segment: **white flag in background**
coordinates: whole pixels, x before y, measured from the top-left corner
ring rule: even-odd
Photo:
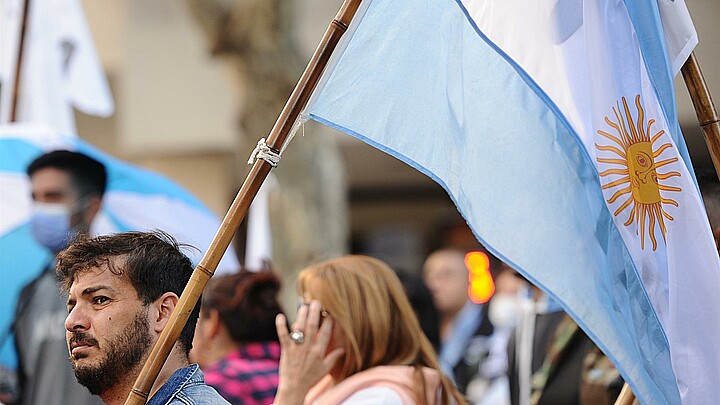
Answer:
[[[73,107],[89,115],[108,116],[113,113],[114,105],[107,81],[95,51],[93,42],[79,0],[32,0],[28,13],[17,109],[17,121],[48,125],[67,135],[76,135]],[[0,122],[10,122],[19,45],[19,39],[24,1],[17,0],[2,0],[1,10],[2,32],[0,59],[1,103]]]

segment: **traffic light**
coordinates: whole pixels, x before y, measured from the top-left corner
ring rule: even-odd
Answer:
[[[490,260],[485,252],[474,251],[466,254],[465,259],[465,264],[468,271],[469,282],[468,293],[470,299],[475,303],[485,303],[491,298],[495,291],[494,281],[490,272]]]

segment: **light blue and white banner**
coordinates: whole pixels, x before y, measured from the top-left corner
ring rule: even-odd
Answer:
[[[518,0],[401,2],[397,0],[365,0],[307,108],[305,116],[335,127],[390,153],[431,177],[445,188],[478,237],[492,251],[558,300],[617,366],[643,404],[707,404],[720,396],[720,263],[677,120],[672,79],[698,40],[683,1],[662,0],[581,2],[562,0],[523,2]]]

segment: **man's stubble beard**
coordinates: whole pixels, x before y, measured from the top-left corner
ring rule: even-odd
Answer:
[[[91,394],[100,395],[118,383],[120,379],[128,376],[146,358],[152,343],[149,332],[149,326],[147,320],[147,306],[144,310],[140,310],[131,324],[128,328],[104,344],[104,356],[101,360],[99,365],[89,366],[77,366],[71,356],[71,360],[77,381],[88,389]],[[75,335],[82,341],[82,331]]]

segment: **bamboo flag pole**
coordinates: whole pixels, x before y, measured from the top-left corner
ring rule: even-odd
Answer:
[[[25,0],[23,8],[20,34],[18,52],[14,82],[13,89],[13,96],[10,117],[10,122],[14,122],[17,121],[17,111],[19,99],[20,87],[20,82],[24,52],[28,18],[30,6],[30,0]]]
[[[257,159],[221,224],[209,248],[195,269],[175,308],[167,325],[158,338],[124,405],[137,405],[144,404],[159,373],[198,300],[205,286],[213,274],[220,260],[230,243],[242,220],[245,216],[252,201],[271,169],[271,165],[268,161]],[[300,113],[305,106],[338,42],[347,29],[362,0],[345,0],[335,18],[330,24],[316,50],[271,131],[269,135],[267,144],[274,153],[279,153]]]
[[[708,147],[717,176],[720,180],[720,119],[717,111],[699,65],[693,52],[683,66],[681,71],[693,103],[704,138]]]
[[[712,159],[717,176],[720,180],[720,120],[711,95],[704,78],[698,62],[693,51],[682,67],[681,71],[696,112],[697,117]],[[625,383],[620,394],[616,400],[615,405],[631,405],[635,397],[627,383]]]
[[[625,383],[617,399],[613,405],[630,405],[634,403],[635,397],[631,389],[627,383]]]

